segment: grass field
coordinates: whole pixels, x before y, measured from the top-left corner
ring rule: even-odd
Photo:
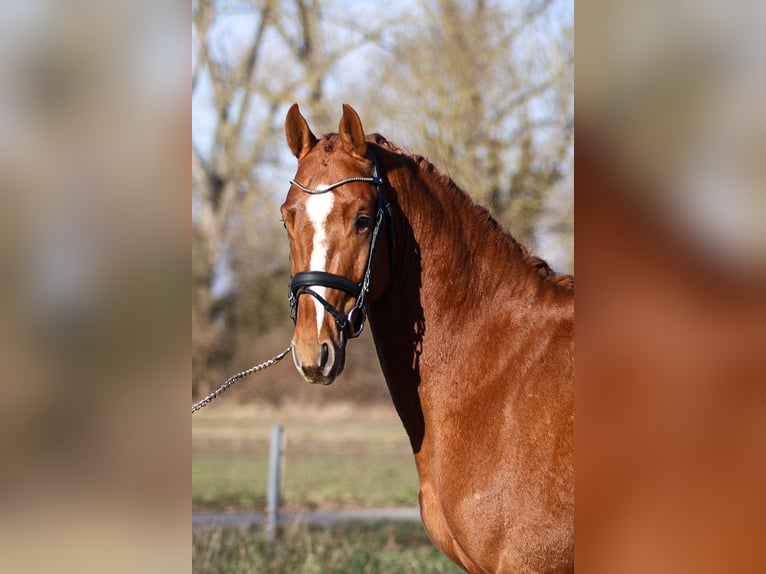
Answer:
[[[393,408],[361,409],[335,406],[324,409],[293,408],[279,410],[221,407],[215,405],[194,415],[192,423],[193,458],[192,463],[192,502],[194,511],[217,510],[262,510],[265,505],[269,439],[272,425],[278,423],[284,426],[287,442],[283,487],[283,508],[290,511],[323,510],[351,508],[417,505],[417,477],[407,436]]]
[[[463,572],[433,547],[419,524],[365,523],[351,523],[327,529],[298,526],[286,530],[274,546],[269,545],[259,529],[229,528],[195,529],[193,533],[193,574],[251,574],[255,573],[288,574],[350,573],[355,574],[435,574],[440,573],[457,574]]]
[[[268,449],[272,424],[283,424],[287,439],[282,508],[289,511],[331,510],[368,507],[417,506],[417,477],[407,436],[393,408],[362,409],[336,406],[323,409],[292,408],[276,410],[215,406],[196,413],[192,422],[193,459],[192,464],[192,500],[194,512],[229,510],[263,510],[265,503]],[[300,525],[285,527],[274,547],[267,544],[261,528],[205,527],[193,529],[193,572],[197,574],[268,573],[278,574],[351,573],[382,574],[406,573],[429,574],[462,572],[434,548],[419,523],[346,523],[327,528]]]

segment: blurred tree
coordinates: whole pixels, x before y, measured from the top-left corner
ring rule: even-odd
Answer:
[[[193,182],[193,331],[197,338],[193,350],[194,392],[201,390],[196,386],[208,378],[209,372],[222,358],[221,350],[227,346],[220,341],[226,326],[226,300],[215,298],[214,288],[221,272],[226,244],[233,216],[243,200],[256,189],[252,171],[253,164],[263,160],[263,145],[267,138],[255,138],[245,150],[246,125],[256,87],[253,79],[258,66],[265,33],[272,17],[273,5],[268,1],[254,8],[256,22],[252,42],[233,57],[236,64],[212,47],[216,21],[220,15],[218,6],[210,0],[199,0],[193,4],[193,36],[194,56],[192,82],[193,95],[203,84],[210,90],[216,119],[207,149],[202,149],[199,141],[192,140]]]
[[[571,237],[573,225],[571,203],[573,156],[573,25],[567,3],[548,0],[515,3],[478,0],[421,0],[420,7],[423,17],[417,26],[406,28],[393,46],[388,64],[377,68],[380,91],[370,95],[371,107],[387,118],[386,123],[407,136],[411,149],[429,158],[508,226],[518,240],[535,250],[543,233],[562,239]],[[571,269],[571,249],[565,249],[564,267]]]

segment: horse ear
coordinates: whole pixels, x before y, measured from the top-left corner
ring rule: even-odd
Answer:
[[[318,141],[312,132],[306,120],[301,114],[297,102],[290,107],[287,114],[285,124],[285,130],[287,142],[291,150],[298,160],[302,159],[311,148]]]
[[[339,132],[343,148],[346,152],[359,157],[366,157],[367,151],[363,127],[360,119],[356,111],[350,105],[343,103],[343,115],[340,121],[339,128]]]

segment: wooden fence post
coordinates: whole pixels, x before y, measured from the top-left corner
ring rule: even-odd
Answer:
[[[274,542],[277,536],[281,495],[280,491],[284,464],[285,438],[282,425],[275,424],[272,428],[269,456],[269,461],[267,497],[266,528],[266,537],[269,542]]]

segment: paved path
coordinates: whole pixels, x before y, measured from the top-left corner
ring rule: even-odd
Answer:
[[[280,512],[280,522],[285,523],[307,523],[312,525],[329,526],[340,522],[355,521],[386,521],[409,522],[421,522],[419,508],[386,508],[382,509],[364,509],[329,512],[297,513]],[[192,517],[192,527],[214,526],[246,526],[263,523],[264,517],[262,512],[236,512],[234,513],[194,513]]]

